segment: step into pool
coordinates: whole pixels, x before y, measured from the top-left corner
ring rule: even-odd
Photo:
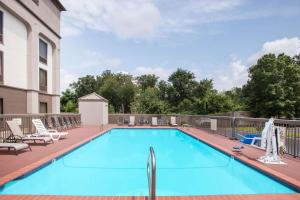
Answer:
[[[7,183],[0,190],[0,194],[66,195],[109,196],[148,196],[147,173],[146,169],[149,152],[149,146],[153,147],[156,155],[157,179],[156,194],[160,196],[211,195],[238,194],[261,194],[296,193],[293,189],[263,174],[194,138],[176,129],[113,129],[45,166],[28,175]]]

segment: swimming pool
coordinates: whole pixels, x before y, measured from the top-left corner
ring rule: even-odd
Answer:
[[[80,147],[29,175],[8,183],[0,190],[0,194],[36,194],[59,195],[122,196],[129,195],[131,196],[148,195],[148,191],[146,167],[149,150],[149,146],[153,146],[156,155],[157,179],[156,194],[162,196],[185,195],[207,195],[240,194],[295,193],[292,189],[274,180],[209,146],[176,129],[112,129],[105,134]]]

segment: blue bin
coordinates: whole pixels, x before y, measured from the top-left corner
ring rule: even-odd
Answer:
[[[244,134],[244,138],[242,137],[240,140],[241,143],[247,144],[251,144],[253,140],[252,138],[257,137],[259,136],[256,134],[246,134],[245,136]]]

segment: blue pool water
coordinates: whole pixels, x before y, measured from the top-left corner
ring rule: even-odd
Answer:
[[[14,181],[9,182],[0,190],[0,194],[38,194],[61,195],[101,195],[108,196],[115,195],[148,195],[146,166],[149,150],[149,146],[153,146],[156,155],[157,163],[157,195],[196,195],[241,194],[282,193],[296,193],[293,190],[247,166],[235,160],[207,145],[175,129],[112,129],[112,130],[44,167],[29,175]]]

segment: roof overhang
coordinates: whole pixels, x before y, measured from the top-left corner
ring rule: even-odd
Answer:
[[[52,3],[61,11],[66,11],[66,9],[65,8],[59,0],[52,0]]]
[[[96,102],[94,101],[101,102],[107,102],[108,104],[108,100],[94,92],[92,93],[91,93],[87,95],[83,96],[79,98],[78,99],[79,102],[84,102],[82,101],[89,102]]]

